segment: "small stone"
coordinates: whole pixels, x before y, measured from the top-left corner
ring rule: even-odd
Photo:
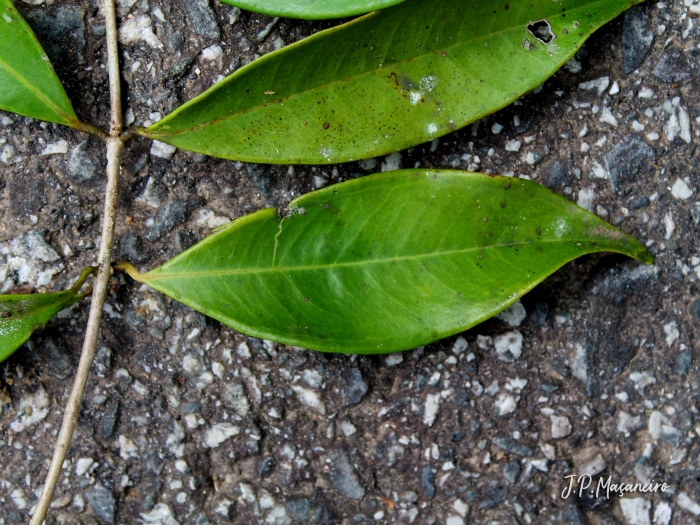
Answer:
[[[430,466],[424,466],[421,477],[421,483],[423,487],[425,496],[429,499],[434,498],[436,491],[434,480],[434,474]]]
[[[318,502],[313,499],[303,498],[305,499],[287,501],[285,506],[287,513],[291,519],[299,523],[308,524],[318,523],[321,524],[329,524],[334,522],[332,516],[325,506],[322,501]]]
[[[455,341],[452,348],[452,353],[456,355],[461,355],[468,347],[468,343],[463,336],[459,336]]]
[[[656,160],[656,152],[636,135],[628,135],[617,144],[603,157],[613,189],[625,194],[629,185],[635,178],[643,180],[645,176],[653,173]]]
[[[669,525],[671,522],[673,511],[669,504],[663,501],[660,501],[656,503],[654,510],[653,521],[654,525]]]
[[[120,252],[121,256],[132,262],[137,264],[145,262],[150,257],[144,246],[143,240],[141,238],[138,234],[132,232],[128,232],[123,235],[120,241]]]
[[[150,241],[154,241],[158,239],[186,221],[189,215],[189,208],[188,201],[179,199],[175,199],[170,201],[158,211],[154,219],[154,223],[148,230],[146,234],[146,239]]]
[[[447,518],[445,525],[464,525],[464,522],[465,523],[463,518],[459,516],[452,515]]]
[[[46,339],[43,344],[43,350],[48,356],[50,367],[49,365],[48,373],[53,377],[62,380],[72,376],[74,367],[69,354],[66,353],[65,348],[62,343],[58,345],[51,339]]]
[[[652,70],[652,74],[662,81],[668,83],[680,83],[690,78],[691,74],[691,68],[687,58],[683,52],[676,48],[672,48],[665,51],[661,56],[660,60]]]
[[[153,140],[150,150],[150,154],[156,157],[162,158],[168,160],[172,159],[177,149],[177,147],[155,140]]]
[[[538,152],[534,151],[529,151],[525,156],[525,157],[524,161],[531,166],[533,166],[537,165],[540,161],[542,157]]]
[[[123,435],[120,435],[118,439],[120,450],[120,457],[125,460],[129,460],[131,458],[140,458],[138,447],[134,441],[130,439]]]
[[[497,318],[505,322],[512,327],[518,327],[526,317],[526,311],[520,300],[519,300],[503,311],[497,315]]]
[[[106,162],[103,155],[98,153],[97,148],[92,139],[87,139],[72,147],[70,153],[67,164],[69,177],[77,183],[83,183],[101,178],[105,172],[106,166]]]
[[[385,364],[390,367],[393,366],[397,365],[403,362],[403,354],[401,353],[394,353],[396,354],[391,354],[385,358]]]
[[[312,390],[295,385],[291,388],[296,394],[299,401],[321,415],[326,415],[326,410],[325,405],[320,399],[318,394]]]
[[[494,404],[494,407],[497,415],[504,416],[513,413],[517,407],[517,402],[514,396],[510,394],[505,393],[501,393],[496,400]]]
[[[572,426],[568,417],[562,416],[550,415],[551,425],[551,429],[552,439],[560,439],[566,437],[570,435],[572,431]]]
[[[220,32],[217,24],[215,15],[210,6],[208,0],[193,0],[186,3],[186,11],[188,20],[192,29],[201,36],[211,39],[216,40],[220,39]]]
[[[513,362],[519,358],[522,352],[523,338],[522,334],[518,331],[513,331],[494,337],[494,344],[498,358],[503,361],[508,362]]]
[[[574,453],[573,462],[577,469],[576,471],[578,475],[585,475],[594,476],[605,470],[606,466],[605,460],[600,452],[594,447],[586,447]]]
[[[434,423],[437,417],[440,408],[441,398],[440,394],[428,394],[426,398],[424,409],[423,421],[426,426],[431,427]]]
[[[700,504],[699,504],[692,500],[686,492],[683,492],[678,495],[677,502],[678,506],[682,508],[692,514],[696,516],[700,516]]]
[[[618,121],[616,117],[612,113],[610,109],[606,107],[601,112],[599,119],[601,122],[609,124],[615,127],[619,126],[618,125]]]
[[[169,506],[163,503],[158,503],[151,511],[140,514],[144,524],[163,525],[179,525],[179,522],[176,520],[172,510]]]
[[[226,406],[234,410],[239,416],[244,417],[248,415],[250,407],[249,401],[245,394],[244,386],[239,383],[230,383],[225,386],[224,390],[223,401]]]
[[[340,427],[343,434],[347,437],[351,436],[355,434],[357,430],[355,426],[350,420],[346,419],[340,423]]]
[[[231,219],[222,215],[216,215],[212,210],[204,209],[197,210],[195,217],[195,224],[200,227],[204,228],[215,229],[225,225],[231,222]]]
[[[680,336],[680,332],[676,321],[672,321],[663,325],[663,330],[665,334],[665,340],[668,347],[670,347],[678,340]]]
[[[522,142],[518,140],[508,140],[505,144],[505,150],[511,152],[519,152],[522,144]]]
[[[354,368],[349,368],[343,374],[344,387],[342,390],[343,406],[344,408],[359,403],[368,390],[368,386],[363,379],[360,369]]]
[[[400,152],[396,152],[387,156],[384,161],[381,165],[381,171],[384,172],[397,170],[401,169],[402,156]]]
[[[365,489],[362,485],[355,469],[350,461],[348,454],[344,449],[328,450],[328,458],[330,461],[330,472],[329,476],[332,484],[342,495],[350,499],[359,500],[363,499],[365,495]]]
[[[604,77],[579,84],[579,89],[584,90],[597,90],[597,94],[600,96],[606,91],[610,84],[610,77]]]
[[[214,425],[205,433],[204,445],[209,448],[217,448],[224,442],[231,437],[240,434],[240,429],[236,426],[229,423],[219,423]]]
[[[204,60],[211,61],[215,61],[219,59],[223,56],[223,49],[218,45],[214,44],[202,50],[201,56]]]
[[[692,191],[685,180],[677,178],[672,187],[671,192],[673,196],[677,199],[682,200],[686,200],[693,195],[693,189]]]
[[[114,524],[114,518],[116,507],[115,500],[112,492],[100,484],[98,483],[86,493],[86,498],[98,518],[109,524]]]
[[[516,461],[509,461],[503,468],[503,472],[504,476],[511,484],[515,484],[517,481],[521,471],[520,463]]]
[[[563,189],[571,184],[571,180],[563,163],[558,160],[554,160],[542,165],[540,171],[542,183],[546,186],[552,189],[559,190]]]
[[[493,444],[506,452],[525,457],[529,457],[534,454],[534,450],[530,447],[527,446],[511,437],[497,437],[493,439]]]
[[[622,33],[623,67],[624,74],[628,75],[638,68],[642,64],[650,49],[654,39],[654,33],[652,27],[648,6],[644,5],[639,5],[631,8],[625,12],[623,20]]]
[[[11,431],[18,433],[46,418],[47,414],[48,416],[50,400],[42,384],[32,392],[28,391],[22,395],[15,421],[10,424]]]
[[[651,525],[650,517],[649,514],[652,502],[640,497],[635,498],[623,498],[619,500],[620,509],[627,525]]]
[[[138,14],[126,20],[119,28],[119,43],[126,45],[132,45],[142,41],[146,43],[153,48],[158,49],[163,49],[162,44],[152,29],[153,23],[152,19],[144,14]]]
[[[105,440],[111,437],[113,433],[118,419],[119,407],[119,401],[118,399],[111,402],[107,407],[105,411],[105,414],[102,419],[98,428],[100,438]]]
[[[302,378],[311,388],[318,389],[322,387],[323,383],[323,378],[320,373],[316,370],[311,369],[307,369],[302,372]]]
[[[95,462],[93,458],[88,457],[86,458],[79,458],[76,463],[75,472],[76,476],[82,476],[87,473]]]
[[[690,305],[689,310],[690,314],[697,319],[700,319],[700,299],[697,299]]]

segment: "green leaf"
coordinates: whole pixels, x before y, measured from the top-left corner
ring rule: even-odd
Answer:
[[[223,158],[264,163],[336,163],[383,155],[442,136],[499,109],[541,84],[573,56],[591,32],[640,0],[508,0],[507,4],[480,0],[411,0],[315,35],[262,58],[237,71],[140,134],[185,149]],[[556,37],[547,44],[537,39],[545,40],[549,26]]]
[[[61,124],[80,129],[82,128],[62,85],[55,73],[48,58],[30,27],[9,0],[0,0],[0,109],[45,121]]]
[[[222,0],[226,3],[248,10],[269,15],[308,19],[323,19],[336,18],[356,15],[391,6],[400,3],[405,0],[280,0]]]
[[[89,275],[96,270],[89,266],[83,271],[73,287],[64,291],[44,294],[6,295],[0,295],[0,363],[6,359],[29,338],[33,331],[47,322],[60,311],[84,298],[89,292],[82,294],[78,293]]]
[[[179,301],[246,334],[323,351],[358,353],[385,353],[413,348],[470,328],[501,311],[564,264],[587,253],[606,251],[623,253],[649,264],[654,259],[639,242],[546,188],[526,180],[454,171],[407,170],[391,172],[352,180],[294,199],[286,217],[280,221],[275,209],[266,209],[239,219],[153,271],[141,275],[132,267],[126,268],[132,276]]]

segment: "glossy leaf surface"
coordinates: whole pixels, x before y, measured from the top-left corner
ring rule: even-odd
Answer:
[[[226,3],[248,10],[269,15],[308,19],[325,19],[352,16],[391,6],[400,3],[405,0],[222,0]]]
[[[506,3],[477,0],[410,0],[318,34],[254,61],[140,133],[181,148],[228,159],[268,163],[336,163],[383,155],[437,138],[501,108],[542,83],[570,58],[593,31],[639,0],[510,0]],[[544,44],[550,27],[554,38]]]
[[[84,298],[86,294],[80,294],[80,289],[89,275],[95,270],[91,266],[84,270],[74,286],[67,290],[52,293],[36,294],[0,295],[0,362],[6,359],[29,338],[33,331],[47,322],[60,311]]]
[[[323,351],[358,353],[381,353],[410,349],[462,331],[500,312],[564,264],[584,254],[603,251],[620,252],[647,263],[653,262],[650,254],[639,242],[546,188],[526,180],[453,171],[394,171],[349,181],[300,197],[290,204],[290,214],[281,221],[273,208],[240,218],[152,272],[140,275],[130,268],[131,275],[182,302],[246,334]]]
[[[0,0],[0,109],[41,120],[79,128],[80,124],[61,83],[55,73],[48,58],[31,29],[9,0]]]

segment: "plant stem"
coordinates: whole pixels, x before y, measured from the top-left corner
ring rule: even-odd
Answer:
[[[64,415],[62,425],[44,486],[30,523],[32,525],[41,525],[45,518],[57,484],[61,469],[69,448],[71,439],[79,418],[82,401],[90,369],[95,356],[103,307],[107,293],[111,272],[111,258],[118,201],[118,194],[121,154],[124,144],[119,138],[122,127],[122,118],[116,14],[113,0],[104,0],[110,93],[110,130],[107,142],[107,181],[102,228],[102,234],[98,259],[98,273],[94,283],[90,311],[79,365]]]

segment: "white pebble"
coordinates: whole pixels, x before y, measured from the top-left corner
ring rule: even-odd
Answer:
[[[468,347],[468,343],[463,336],[459,336],[456,340],[452,348],[452,353],[456,355],[461,355]]]
[[[696,516],[700,516],[700,504],[697,503],[690,498],[686,492],[681,492],[678,497],[677,502],[679,506],[692,514]]]
[[[79,458],[76,463],[76,467],[75,472],[77,476],[82,476],[87,473],[94,463],[94,459],[89,457],[85,458]]]
[[[49,144],[45,147],[41,154],[42,156],[58,154],[63,154],[67,153],[68,149],[68,144],[66,140],[61,139],[55,143]]]
[[[210,448],[216,448],[230,437],[238,435],[240,432],[239,428],[229,423],[219,423],[212,426],[205,434],[204,445]]]
[[[496,409],[496,413],[500,416],[508,415],[514,412],[517,406],[517,402],[514,396],[510,394],[506,393],[501,393],[496,400],[494,405]]]
[[[201,55],[204,60],[211,61],[215,61],[219,59],[223,56],[223,49],[218,45],[214,44],[202,50]]]
[[[608,76],[593,80],[579,84],[579,89],[584,90],[597,90],[598,95],[602,95],[603,92],[610,86],[610,80]]]
[[[423,421],[426,426],[431,427],[434,423],[437,417],[438,412],[440,407],[441,397],[439,394],[428,394],[425,403]]]
[[[505,310],[498,314],[497,318],[505,322],[512,327],[518,327],[526,317],[526,311],[520,300],[518,300]]]
[[[172,158],[177,149],[176,147],[156,140],[153,140],[150,150],[150,154],[154,156],[169,160]]]
[[[393,366],[397,365],[403,362],[403,354],[401,353],[394,353],[396,354],[391,354],[386,357],[385,360],[385,364],[390,367]]]
[[[518,140],[508,140],[505,144],[505,150],[511,152],[516,152],[520,151],[521,146],[522,142]]]
[[[693,195],[693,191],[683,179],[677,178],[671,189],[671,193],[676,199],[685,200],[689,198]]]
[[[553,439],[560,439],[566,437],[570,435],[572,431],[572,426],[569,418],[565,416],[550,415],[551,425],[551,431]]]
[[[618,125],[618,121],[609,108],[605,107],[601,112],[599,120],[604,123],[607,123],[615,127],[619,126]]]
[[[628,525],[651,525],[649,513],[652,504],[647,500],[638,496],[637,498],[623,498],[619,500],[621,512],[627,524]]]
[[[326,414],[326,409],[324,404],[319,397],[317,393],[309,389],[294,385],[292,389],[296,394],[299,401],[319,414],[324,415]]]
[[[523,338],[522,334],[518,331],[512,331],[498,336],[494,338],[494,343],[497,355],[500,360],[507,362],[512,362],[519,358],[522,352]]]

